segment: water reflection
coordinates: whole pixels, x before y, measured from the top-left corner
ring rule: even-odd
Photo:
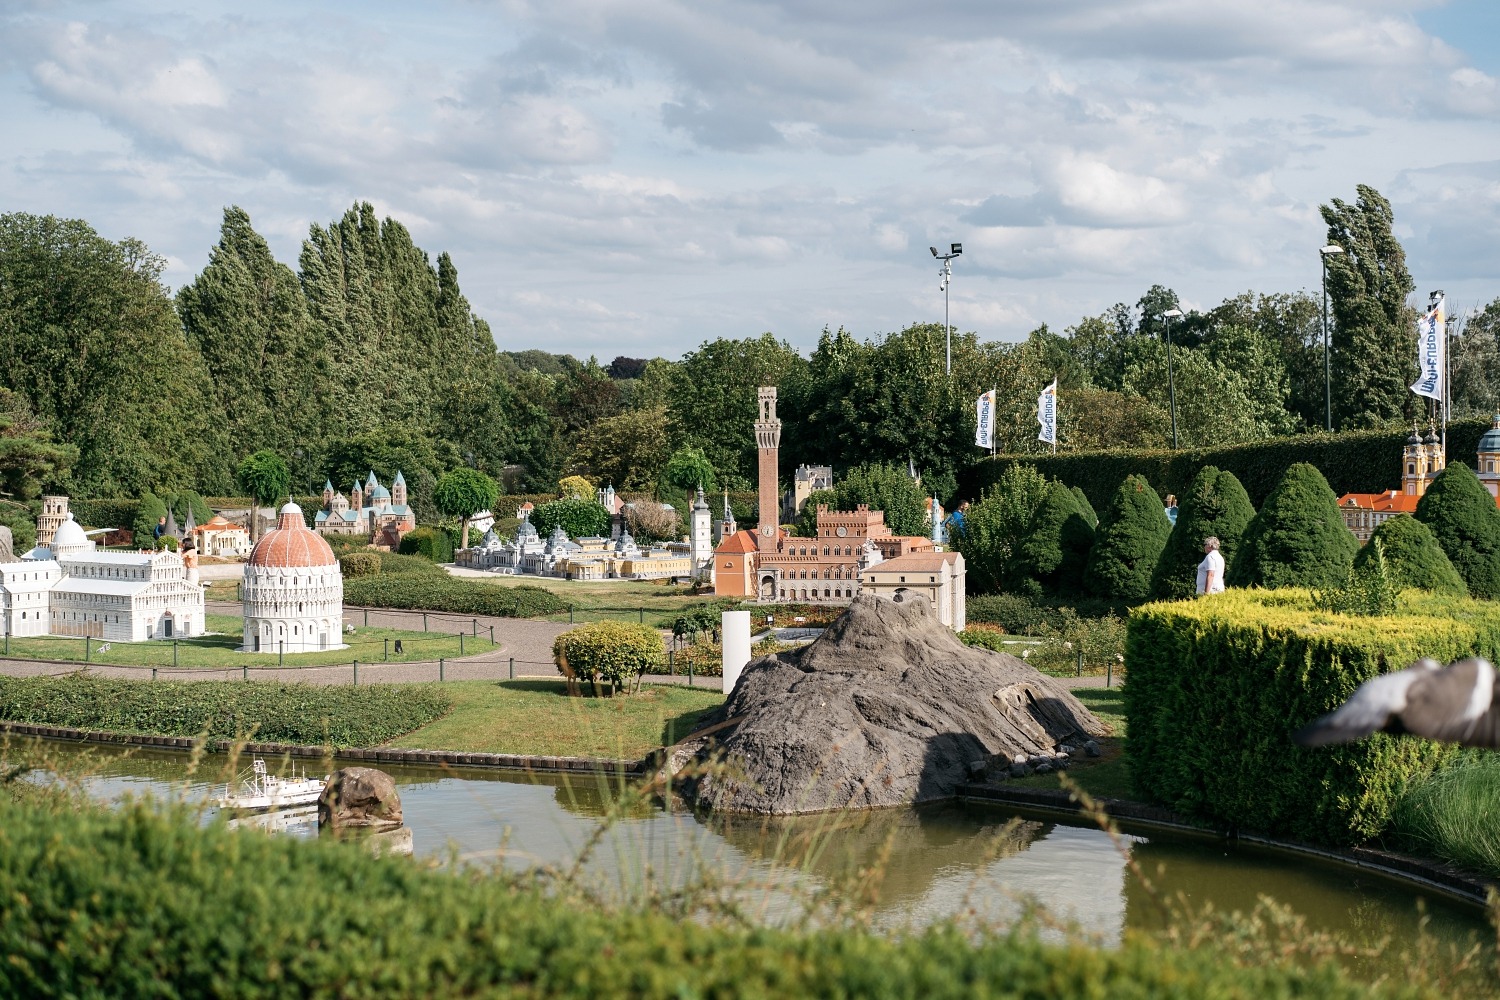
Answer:
[[[644,882],[674,887],[706,877],[740,884],[735,898],[753,903],[746,909],[773,923],[795,915],[811,892],[845,903],[874,896],[868,909],[881,926],[919,925],[961,912],[1000,924],[1014,920],[1033,898],[1056,917],[1105,942],[1116,942],[1127,929],[1159,929],[1164,919],[1112,840],[1096,829],[1015,816],[994,807],[955,805],[790,818],[700,817],[641,804],[595,843],[599,821],[619,795],[618,779],[599,776],[551,776],[385,765],[398,785],[416,856],[521,870],[539,866],[568,870],[587,849],[581,873],[625,898],[637,897]],[[1344,934],[1365,945],[1414,936],[1420,918],[1418,891],[1376,877],[1252,848],[1155,834],[1122,837],[1122,846],[1165,896],[1180,897],[1188,906],[1250,912],[1263,894],[1289,905],[1314,929]],[[201,802],[225,778],[223,757],[206,757],[198,773],[188,777],[185,754],[46,744],[60,769],[88,775],[80,780],[91,795],[108,800],[128,794],[174,795]],[[1429,929],[1441,942],[1460,942],[1487,930],[1480,913],[1440,898],[1426,900]],[[315,836],[316,824],[288,818],[243,821],[280,827],[295,836]]]

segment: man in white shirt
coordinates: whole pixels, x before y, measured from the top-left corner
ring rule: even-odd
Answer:
[[[1197,569],[1196,593],[1200,595],[1224,592],[1224,578],[1225,562],[1219,550],[1220,542],[1216,536],[1210,536],[1203,541],[1205,556]]]

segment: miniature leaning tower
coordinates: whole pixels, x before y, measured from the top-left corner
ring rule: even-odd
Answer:
[[[69,507],[69,498],[65,496],[42,496],[42,510],[38,518],[36,528],[36,545],[40,547],[50,547],[59,526],[68,519]]]

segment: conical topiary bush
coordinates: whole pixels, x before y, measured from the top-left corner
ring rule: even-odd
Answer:
[[[1418,589],[1458,595],[1468,594],[1465,583],[1429,528],[1409,515],[1402,514],[1388,519],[1373,532],[1370,540],[1360,549],[1353,562],[1357,571],[1374,559],[1374,541],[1381,541],[1388,571],[1397,589]]]
[[[1073,494],[1081,512],[1091,528],[1097,528],[1099,519],[1097,514],[1083,490],[1079,486],[1074,486],[1069,489]]]
[[[1241,544],[1227,575],[1227,584],[1236,586],[1331,588],[1345,583],[1359,545],[1337,508],[1337,498],[1319,470],[1308,463],[1296,463],[1287,469],[1243,534]]]
[[[1500,515],[1495,500],[1471,469],[1460,462],[1447,466],[1433,481],[1416,505],[1416,519],[1426,524],[1473,596],[1488,599],[1500,599]]]
[[[1213,535],[1220,539],[1220,551],[1227,566],[1232,564],[1243,534],[1256,513],[1247,493],[1234,474],[1206,465],[1194,478],[1181,500],[1177,522],[1170,534],[1152,577],[1152,597],[1174,599],[1193,596],[1196,591],[1197,567],[1204,557],[1203,540]]]
[[[1080,593],[1089,556],[1095,537],[1094,529],[1078,506],[1076,498],[1072,491],[1058,484],[1049,493],[1038,508],[1026,537],[1021,546],[1021,558],[1041,592],[1051,595],[1074,596]]]
[[[1088,565],[1089,586],[1100,596],[1123,601],[1140,601],[1149,597],[1151,577],[1171,529],[1171,525],[1164,515],[1161,499],[1143,477],[1131,475],[1121,484],[1100,520]]]

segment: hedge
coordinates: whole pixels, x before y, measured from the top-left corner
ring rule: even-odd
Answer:
[[[424,526],[412,530],[402,537],[398,549],[399,553],[405,555],[418,555],[434,563],[451,563],[453,559],[453,545],[446,530],[439,528]]]
[[[1475,653],[1494,660],[1500,651],[1500,604],[1409,591],[1402,595],[1402,611],[1389,617],[1356,617],[1316,611],[1309,591],[1285,589],[1274,591],[1233,590],[1199,600],[1145,605],[1132,611],[1128,625],[1124,698],[1130,736],[1126,749],[1137,788],[1146,798],[1193,817],[1334,846],[1355,845],[1381,833],[1405,784],[1448,759],[1453,749],[1429,741],[1380,734],[1347,745],[1303,749],[1291,744],[1291,732],[1344,702],[1362,682],[1429,656],[1444,662]]]
[[[344,582],[345,605],[408,610],[423,610],[469,615],[528,618],[568,612],[569,604],[547,589],[527,585],[509,586],[470,582],[446,577],[393,576],[383,572],[379,576],[348,579]]]
[[[1338,496],[1350,492],[1374,493],[1400,487],[1403,451],[1410,428],[1390,430],[1308,434],[1216,448],[1180,450],[1146,449],[1046,454],[1002,454],[982,460],[962,471],[958,497],[973,501],[998,480],[1006,467],[1013,463],[1031,464],[1047,476],[1082,489],[1096,509],[1107,505],[1122,479],[1131,474],[1143,476],[1165,494],[1185,495],[1197,471],[1209,464],[1236,475],[1258,510],[1288,467],[1297,462],[1310,462],[1320,470]],[[1450,461],[1472,461],[1483,433],[1490,429],[1490,420],[1474,418],[1448,424],[1448,454]]]
[[[966,618],[969,623],[989,624],[1002,628],[1005,632],[1016,635],[1037,635],[1047,628],[1061,630],[1067,628],[1071,620],[1065,609],[1071,609],[1080,618],[1094,618],[1127,614],[1128,604],[1095,599],[1072,601],[1052,601],[1011,594],[994,594],[971,597],[967,601]]]
[[[339,556],[338,559],[343,577],[348,578],[379,575],[381,571],[381,564],[380,553],[372,551],[352,551]]]
[[[573,679],[595,683],[606,680],[613,687],[623,685],[642,674],[661,670],[666,659],[661,635],[656,628],[636,623],[603,620],[580,625],[555,637],[553,651],[558,671],[570,679],[570,689],[576,690]]]
[[[74,811],[41,802],[12,802],[0,793],[0,899],[7,901],[0,927],[0,993],[7,996],[468,997],[821,997],[1032,998],[1110,997],[1173,1000],[1316,997],[1332,1000],[1440,995],[1420,974],[1363,984],[1329,960],[1299,967],[1288,960],[1240,959],[1212,946],[1173,949],[1134,933],[1114,948],[1044,942],[1035,934],[981,935],[951,922],[884,937],[863,928],[826,927],[813,930],[706,925],[715,900],[686,895],[699,909],[685,915],[680,889],[663,894],[668,902],[624,908],[604,905],[526,875],[478,874],[469,866],[424,866],[398,858],[373,859],[365,847],[325,838],[301,839],[197,823],[185,808],[142,803]]]
[[[72,675],[24,678],[0,677],[0,720],[125,733],[191,737],[204,733],[211,739],[232,739],[253,730],[255,740],[306,745],[330,745],[336,748],[376,746],[422,726],[445,714],[452,707],[449,695],[436,685],[374,685],[359,687],[244,681],[145,682]]]
[[[140,500],[133,498],[97,499],[70,499],[69,507],[78,523],[87,527],[98,528],[131,529],[134,525],[138,513]]]

